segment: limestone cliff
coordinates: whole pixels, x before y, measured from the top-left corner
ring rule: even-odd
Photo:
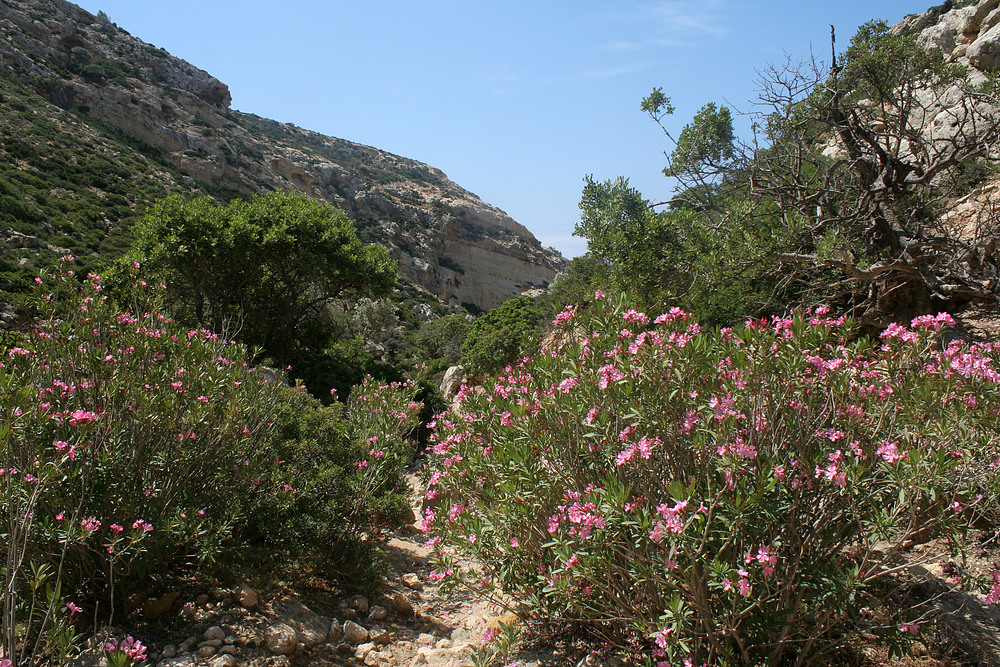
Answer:
[[[470,303],[486,310],[527,289],[547,285],[565,262],[557,252],[543,247],[525,227],[448,179],[440,170],[404,157],[229,109],[231,97],[227,86],[200,69],[128,34],[103,15],[95,16],[64,0],[0,0],[0,74],[14,78],[62,110],[75,110],[157,151],[164,162],[179,171],[188,187],[248,194],[278,189],[296,190],[349,211],[367,240],[381,242],[399,260],[400,272],[447,303]]]

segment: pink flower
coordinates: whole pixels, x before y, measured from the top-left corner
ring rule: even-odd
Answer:
[[[649,318],[645,313],[639,312],[634,309],[629,309],[624,313],[623,317],[626,322],[632,323],[636,323],[644,325],[649,322]]]
[[[74,426],[86,424],[97,419],[99,415],[95,413],[79,409],[69,414],[69,423]]]
[[[990,572],[992,579],[992,585],[991,589],[984,599],[984,603],[988,605],[993,605],[1000,601],[1000,571],[992,570]]]
[[[876,453],[883,458],[886,462],[891,463],[906,457],[906,454],[898,452],[898,443],[884,440],[880,442]]]
[[[920,629],[919,624],[913,623],[904,623],[899,626],[900,633],[911,633],[915,635],[919,633]]]
[[[512,537],[511,539],[510,537],[510,546],[514,548],[518,548],[519,546],[519,542],[517,538],[516,537]]]
[[[74,614],[82,612],[84,610],[72,602],[67,602],[66,606],[72,614]]]
[[[146,657],[147,648],[139,641],[130,636],[123,640],[117,642],[113,641],[106,642],[105,647],[105,652],[110,654],[115,653],[123,653],[136,662],[144,661]]]
[[[153,526],[147,522],[142,519],[137,519],[132,525],[133,529],[141,530],[145,532],[149,532],[153,530]]]
[[[575,314],[575,306],[571,305],[566,307],[563,311],[558,314],[555,319],[555,324],[560,325],[565,324],[572,320]]]

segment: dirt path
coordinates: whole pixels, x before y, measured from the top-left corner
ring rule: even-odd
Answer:
[[[343,596],[320,585],[288,587],[273,584],[256,591],[245,584],[227,589],[219,588],[190,596],[168,594],[167,611],[151,625],[149,636],[138,635],[150,646],[150,663],[159,667],[283,667],[345,665],[376,667],[465,667],[472,664],[473,652],[480,649],[483,631],[517,620],[514,615],[462,591],[446,597],[429,577],[433,568],[416,522],[391,534],[384,551],[391,565],[384,592],[372,600],[361,596]],[[520,656],[516,664],[526,667],[574,664],[562,656]],[[419,481],[411,475],[412,501],[418,518],[421,493]],[[77,665],[101,665],[96,651],[87,651]],[[154,605],[160,600],[150,599],[146,603]]]
[[[429,576],[434,569],[416,521],[390,535],[383,551],[391,566],[384,591],[373,599],[345,595],[323,580],[295,586],[271,584],[256,591],[245,585],[186,594],[174,592],[146,600],[144,608],[163,607],[158,618],[132,632],[150,648],[149,664],[161,667],[285,667],[346,665],[376,667],[470,667],[485,630],[499,629],[500,623],[518,622],[514,615],[466,592],[446,596]],[[921,551],[933,545],[914,547],[909,575],[913,593],[943,614],[941,625],[928,629],[931,651],[917,649],[911,657],[889,658],[883,650],[862,648],[859,664],[893,667],[954,667],[961,664],[1000,667],[1000,607],[984,605],[980,595],[970,595],[950,586],[941,563],[921,558]],[[523,667],[611,667],[623,663],[563,653],[549,647],[542,654],[523,652],[507,657],[507,664]],[[1000,562],[1000,549],[989,543],[966,554],[968,567],[984,573]],[[81,667],[101,667],[100,651],[91,649],[73,663]],[[416,477],[411,475],[412,501],[417,518],[422,490]]]

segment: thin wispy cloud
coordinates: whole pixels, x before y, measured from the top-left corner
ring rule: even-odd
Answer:
[[[702,43],[707,39],[718,39],[727,36],[731,31],[727,24],[727,14],[724,0],[664,0],[659,2],[637,6],[631,12],[617,11],[613,15],[602,18],[624,25],[648,27],[640,28],[644,34],[636,34],[637,39],[614,40],[601,44],[604,50],[621,52],[642,50],[652,47],[691,47]],[[638,28],[630,27],[631,31],[636,32]]]
[[[654,63],[637,63],[613,67],[607,67],[583,71],[575,75],[567,78],[572,79],[594,79],[609,78],[632,74],[651,67]]]
[[[689,0],[672,0],[658,4],[654,11],[660,27],[667,35],[674,36],[678,33],[685,34],[695,33],[699,37],[703,38],[707,36],[717,38],[726,36],[729,31],[725,23],[725,16],[723,10],[722,3],[717,1],[702,2],[693,2]]]

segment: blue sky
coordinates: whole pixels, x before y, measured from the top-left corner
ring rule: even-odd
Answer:
[[[572,257],[586,251],[585,241],[573,236],[583,179],[589,173],[601,180],[624,176],[649,199],[661,201],[671,190],[661,171],[669,145],[657,126],[639,111],[641,98],[660,85],[678,110],[668,124],[677,132],[704,103],[729,103],[741,111],[748,110],[757,70],[790,57],[829,56],[829,24],[834,24],[841,49],[863,22],[880,17],[892,23],[927,8],[929,0],[758,0],[661,0],[657,1],[523,0],[291,0],[286,3],[256,0],[87,0],[77,3],[94,14],[100,9],[129,33],[211,73],[231,88],[234,108],[413,158],[442,169],[452,180],[515,217],[545,243]]]

